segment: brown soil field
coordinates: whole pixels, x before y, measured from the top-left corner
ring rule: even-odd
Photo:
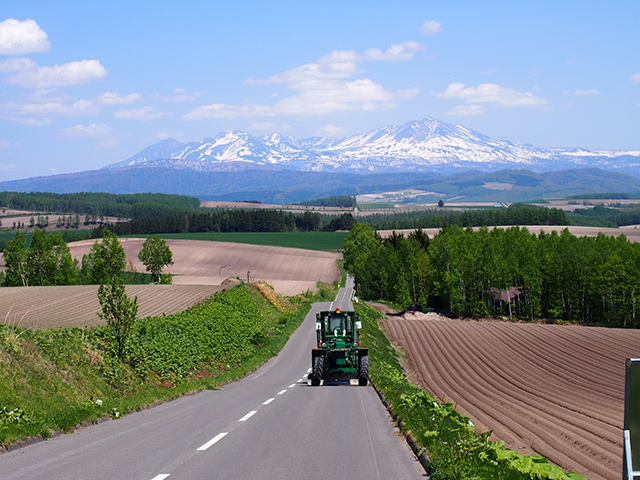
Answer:
[[[251,282],[262,280],[270,284],[282,295],[290,296],[310,290],[316,292],[318,280],[329,284],[340,277],[335,260],[342,258],[340,254],[313,250],[234,243],[187,240],[166,240],[172,252],[174,265],[165,268],[164,271],[174,274],[173,285],[219,285],[228,277],[238,277],[246,281],[248,276]],[[137,257],[145,239],[126,238],[120,240],[127,257],[127,265],[130,260],[138,272],[147,271]],[[73,257],[79,260],[88,253],[95,240],[69,243]]]
[[[418,313],[386,319],[381,323],[391,341],[405,349],[408,355],[409,370],[414,381],[438,398],[455,403],[459,411],[467,415],[485,431],[493,429],[492,440],[504,440],[508,447],[526,455],[541,454],[568,471],[579,472],[591,480],[616,480],[622,477],[622,437],[625,383],[625,359],[640,356],[640,331],[577,326],[458,320],[449,319],[433,313],[423,314]]]
[[[606,235],[615,237],[624,234],[629,241],[640,242],[640,228],[634,228],[634,226],[614,228],[575,226],[563,226],[545,225],[543,226],[521,226],[521,228],[527,228],[531,233],[538,234],[542,231],[549,233],[555,231],[559,233],[566,228],[574,235],[579,237],[586,236],[596,236],[601,232]],[[422,230],[431,238],[439,232],[440,228],[426,228]],[[381,230],[377,232],[384,238],[392,234],[393,230]],[[414,231],[414,229],[402,229],[394,231],[407,235]],[[509,226],[496,228],[510,228]],[[490,229],[497,227],[489,227]],[[476,226],[474,230],[478,229]]]
[[[15,325],[28,328],[89,327],[105,323],[96,315],[101,311],[97,295],[98,285],[87,285],[89,286],[9,287],[0,288],[0,322],[10,325]],[[177,313],[203,301],[224,288],[220,285],[126,285],[125,290],[129,297],[138,297],[138,317],[156,316]]]
[[[341,254],[300,249],[220,242],[184,240],[167,240],[172,251],[174,264],[163,271],[174,274],[173,285],[126,285],[126,293],[131,297],[138,296],[139,317],[176,313],[204,300],[222,289],[221,284],[231,277],[238,277],[246,282],[248,275],[251,282],[262,280],[270,284],[280,293],[286,296],[317,290],[317,281],[329,283],[340,278],[336,263]],[[97,314],[100,310],[97,294],[98,286],[24,287],[10,287],[0,288],[0,322],[29,328],[90,327],[102,322]],[[136,271],[144,272],[145,268],[137,257],[145,239],[120,239],[127,257],[127,264],[131,263]],[[69,243],[72,255],[79,260],[89,252],[95,240]]]

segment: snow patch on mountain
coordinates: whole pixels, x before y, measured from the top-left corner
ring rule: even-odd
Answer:
[[[276,133],[260,137],[239,131],[220,132],[214,137],[184,144],[172,139],[164,140],[143,150],[129,159],[106,167],[172,165],[178,168],[215,169],[223,164],[238,163],[259,166],[267,165],[302,171],[349,171],[372,172],[397,171],[435,171],[476,168],[485,170],[503,168],[526,168],[539,171],[584,166],[621,170],[640,170],[640,151],[624,151],[572,149],[548,149],[493,139],[461,125],[445,123],[429,117],[398,126],[389,125],[357,135],[335,140],[319,137],[300,139]]]

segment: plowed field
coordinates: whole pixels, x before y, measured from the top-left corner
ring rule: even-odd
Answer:
[[[581,473],[591,480],[616,480],[622,477],[622,433],[624,409],[625,359],[640,357],[640,331],[588,327],[478,321],[453,320],[433,314],[417,314],[391,318],[382,322],[391,340],[406,349],[414,378],[424,388],[439,398],[457,403],[458,408],[486,430],[493,429],[492,440],[504,440],[508,447],[527,455],[540,454],[567,470]]]
[[[301,249],[236,243],[189,240],[170,240],[166,242],[172,251],[174,264],[162,270],[174,274],[173,284],[204,285],[219,285],[225,278],[238,277],[246,281],[249,276],[251,282],[263,280],[270,284],[281,294],[290,296],[310,290],[315,291],[318,280],[329,284],[340,277],[335,261],[342,256],[336,253]],[[127,262],[131,261],[138,272],[144,272],[145,268],[137,257],[145,239],[126,238],[120,240],[127,257]],[[80,261],[83,255],[88,253],[94,241],[83,241],[69,244],[72,255]]]
[[[96,314],[101,311],[97,295],[98,285],[87,286],[15,287],[0,288],[0,322],[30,328],[83,327],[91,327],[103,322]],[[138,297],[138,317],[155,316],[180,312],[224,289],[219,285],[126,285],[125,290],[129,297]]]
[[[230,277],[236,277],[253,282],[263,279],[283,295],[293,295],[310,290],[315,291],[318,280],[329,283],[339,278],[336,260],[341,257],[337,253],[290,248],[220,242],[185,240],[167,240],[172,251],[174,264],[163,271],[174,274],[173,285],[126,285],[126,293],[131,297],[138,296],[139,317],[176,313],[204,300],[223,288],[221,284]],[[96,286],[60,286],[56,287],[12,287],[0,288],[0,323],[16,324],[30,328],[79,327],[96,325],[101,322],[97,314],[100,310]],[[145,268],[137,257],[145,239],[120,239],[127,257],[137,271],[144,272]],[[95,240],[69,243],[72,255],[80,261],[83,255],[88,253]]]

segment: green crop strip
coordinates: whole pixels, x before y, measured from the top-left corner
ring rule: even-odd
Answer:
[[[333,251],[342,249],[344,241],[348,234],[345,232],[206,232],[202,233],[170,233],[158,234],[161,238],[168,239],[195,240],[227,242],[296,248],[324,251]],[[126,235],[123,237],[143,237],[146,235]]]
[[[484,479],[521,480],[542,479],[565,480],[586,480],[585,476],[575,473],[565,473],[559,466],[551,464],[542,456],[524,456],[504,447],[504,442],[494,442],[487,440],[491,432],[477,433],[474,424],[465,416],[456,411],[452,404],[440,404],[427,392],[410,383],[400,363],[398,354],[378,325],[382,315],[370,307],[360,304],[355,307],[363,324],[362,335],[363,343],[368,347],[371,360],[370,379],[388,404],[404,430],[414,438],[416,443],[431,458],[428,467],[430,480],[475,480]]]

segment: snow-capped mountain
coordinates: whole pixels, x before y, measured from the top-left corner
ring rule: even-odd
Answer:
[[[245,167],[270,165],[282,168],[304,171],[342,171],[365,172],[406,171],[450,171],[463,168],[470,169],[493,170],[507,168],[524,168],[539,171],[588,166],[628,172],[640,172],[640,151],[591,151],[580,149],[547,149],[493,139],[460,125],[446,123],[428,117],[398,126],[389,125],[357,135],[337,140],[318,138],[299,139],[278,134],[258,137],[239,131],[219,132],[215,137],[185,144],[169,139],[150,146],[127,160],[107,167],[112,168],[128,166],[170,166],[200,170],[218,170],[226,164],[242,162]]]

